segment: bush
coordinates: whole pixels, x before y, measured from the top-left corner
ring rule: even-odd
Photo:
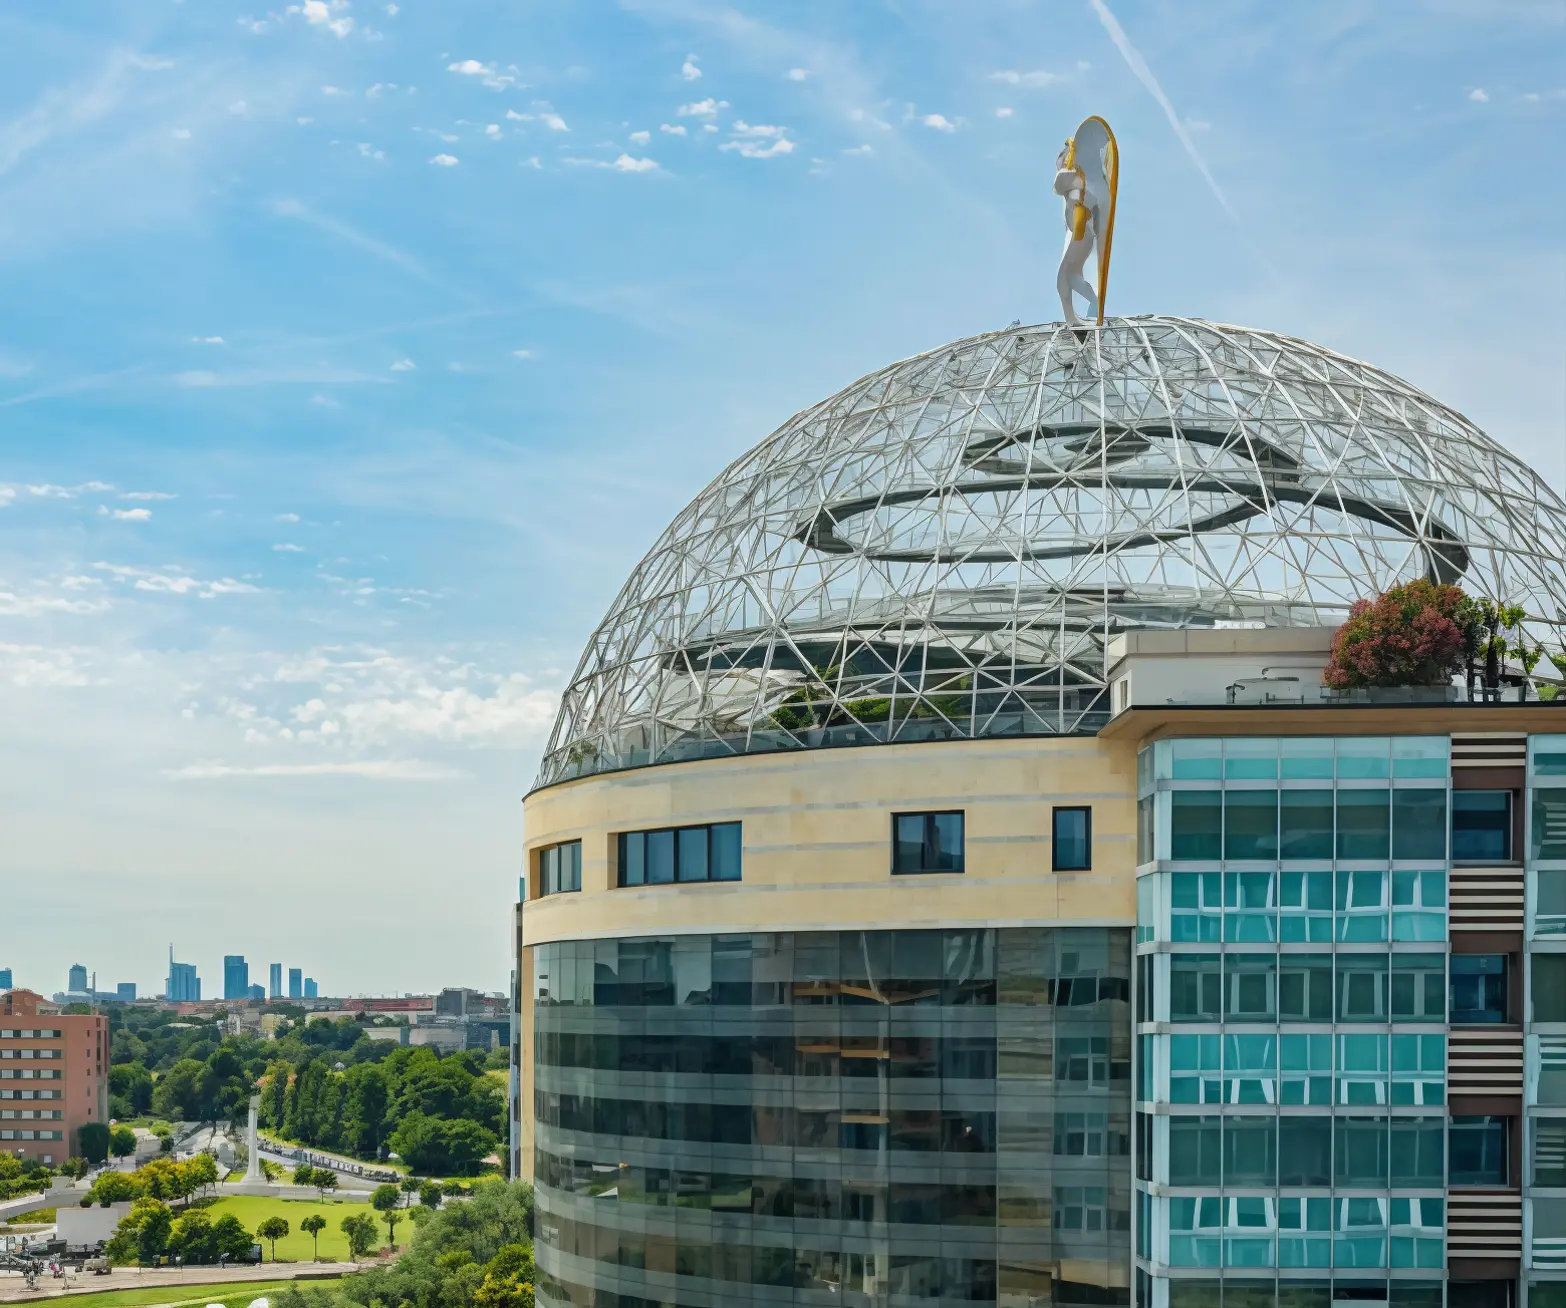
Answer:
[[[82,1157],[92,1164],[101,1164],[108,1158],[111,1138],[110,1130],[107,1124],[102,1122],[87,1122],[78,1129],[78,1145]]]
[[[1374,600],[1355,600],[1348,619],[1334,636],[1331,656],[1321,680],[1324,686],[1337,689],[1444,685],[1460,670],[1477,645],[1479,624],[1477,608],[1458,586],[1438,585],[1423,579],[1392,587]]]

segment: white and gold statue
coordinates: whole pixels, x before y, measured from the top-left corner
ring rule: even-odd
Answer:
[[[1118,182],[1118,150],[1114,136],[1105,120],[1095,116],[1085,120],[1057,157],[1054,191],[1063,197],[1067,235],[1057,277],[1057,286],[1066,322],[1073,326],[1083,325],[1075,309],[1073,295],[1081,295],[1098,325],[1103,323]],[[1096,247],[1098,254],[1096,286],[1083,276],[1087,261]]]

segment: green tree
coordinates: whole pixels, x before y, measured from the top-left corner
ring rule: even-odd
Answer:
[[[109,1070],[110,1116],[117,1118],[135,1117],[145,1113],[151,1108],[154,1085],[152,1077],[146,1066],[138,1061],[117,1062]]]
[[[389,1140],[390,1148],[415,1172],[426,1174],[442,1174],[449,1171],[444,1133],[440,1121],[420,1111],[412,1111],[405,1116]]]
[[[418,1193],[421,1183],[419,1179],[410,1175],[403,1177],[400,1183],[400,1188],[403,1195],[403,1203],[404,1207],[411,1203],[414,1196]]]
[[[442,1195],[442,1189],[439,1183],[432,1180],[426,1180],[419,1185],[419,1200],[423,1206],[434,1209],[439,1207]]]
[[[449,1170],[458,1175],[477,1175],[482,1169],[485,1161],[498,1147],[497,1137],[492,1131],[469,1119],[460,1119],[441,1124]]]
[[[534,1308],[534,1260],[531,1248],[527,1244],[504,1244],[485,1268],[484,1279],[473,1295],[474,1308]]]
[[[166,1204],[155,1198],[144,1196],[134,1200],[129,1213],[118,1223],[115,1233],[106,1246],[107,1255],[115,1262],[127,1262],[134,1258],[144,1266],[153,1266],[166,1250],[173,1225],[172,1213]]]
[[[201,1120],[204,1106],[202,1096],[202,1080],[205,1068],[203,1063],[192,1058],[181,1058],[157,1081],[152,1100],[152,1109],[158,1115],[169,1119],[189,1121]]]
[[[108,1158],[110,1143],[110,1129],[106,1123],[94,1121],[83,1124],[78,1130],[78,1148],[81,1155],[93,1164],[101,1164]]]
[[[378,1239],[378,1232],[374,1218],[362,1212],[344,1217],[338,1225],[348,1241],[351,1258],[356,1261],[368,1254],[374,1247]]]
[[[400,1190],[398,1185],[387,1183],[379,1186],[372,1192],[370,1201],[372,1206],[380,1213],[388,1229],[388,1241],[395,1251],[395,1225],[402,1219],[398,1208],[400,1200]]]
[[[111,1129],[109,1147],[111,1153],[117,1158],[122,1158],[134,1155],[136,1148],[136,1137],[134,1129],[126,1125],[120,1124],[115,1126]]]
[[[193,1193],[197,1190],[216,1186],[218,1179],[216,1162],[213,1155],[203,1152],[196,1155],[182,1165],[185,1180],[192,1188],[186,1193]]]
[[[286,1238],[290,1232],[290,1224],[286,1219],[276,1214],[264,1219],[258,1226],[256,1233],[259,1238],[268,1242],[271,1246],[272,1260],[276,1264],[276,1240]]]
[[[314,1242],[314,1261],[319,1261],[319,1233],[328,1225],[325,1217],[318,1213],[313,1213],[302,1219],[300,1223],[301,1230],[311,1235]]]
[[[341,1144],[345,1150],[362,1159],[375,1159],[386,1139],[386,1118],[389,1096],[386,1074],[377,1064],[361,1064],[348,1069],[344,1076],[344,1093]]]
[[[300,1163],[293,1169],[292,1179],[295,1186],[309,1186],[314,1184],[316,1169],[309,1163]]]
[[[339,1185],[339,1179],[336,1173],[328,1168],[316,1168],[314,1174],[312,1182],[318,1192],[318,1197],[323,1203],[328,1192],[335,1192]]]
[[[233,1260],[244,1258],[250,1254],[254,1241],[251,1234],[234,1214],[222,1214],[213,1225],[212,1232],[214,1252]]]

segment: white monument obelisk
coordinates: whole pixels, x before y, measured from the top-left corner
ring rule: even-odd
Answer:
[[[258,1117],[260,1102],[260,1094],[251,1096],[249,1102],[247,1143],[248,1147],[247,1170],[244,1179],[246,1183],[255,1182],[264,1182],[265,1178],[260,1166],[260,1157],[258,1131]]]

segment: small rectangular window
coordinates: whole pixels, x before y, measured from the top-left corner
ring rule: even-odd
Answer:
[[[620,833],[618,837],[618,884],[623,887],[716,881],[737,881],[741,879],[741,823],[735,822]]]
[[[1505,955],[1454,955],[1450,960],[1450,1020],[1453,1025],[1484,1025],[1505,1023],[1507,1018],[1507,961]]]
[[[1505,790],[1459,790],[1452,794],[1452,858],[1454,862],[1509,862],[1512,856],[1512,792]]]
[[[1054,871],[1077,871],[1091,869],[1091,807],[1054,807],[1052,814],[1052,867]]]
[[[539,884],[541,897],[581,889],[581,841],[570,841],[545,847],[539,851]]]
[[[893,815],[893,874],[904,874],[963,872],[965,863],[963,811],[932,813],[906,813]]]

